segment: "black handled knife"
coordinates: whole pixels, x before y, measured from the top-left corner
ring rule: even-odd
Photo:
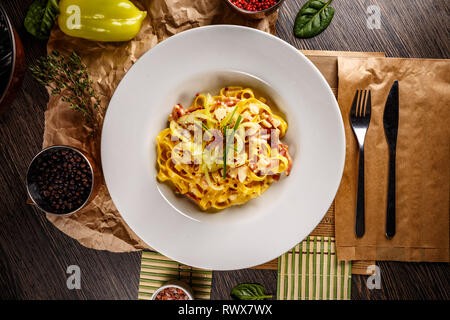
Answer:
[[[390,90],[386,103],[384,111],[383,120],[385,134],[389,150],[389,166],[388,189],[386,221],[386,237],[391,238],[395,235],[396,231],[396,156],[396,152],[399,117],[399,85],[397,79],[393,84]]]

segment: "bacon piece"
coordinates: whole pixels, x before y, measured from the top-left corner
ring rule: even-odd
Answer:
[[[226,106],[230,107],[236,105],[236,103],[240,100],[232,97],[227,97],[225,98],[224,98],[223,102]]]
[[[176,104],[178,105],[175,105],[172,111],[171,115],[173,120],[177,120],[181,117],[186,113],[186,111],[181,104]]]
[[[256,173],[258,171],[258,167],[257,167],[256,163],[250,163],[248,166],[252,171]]]
[[[277,128],[281,125],[281,121],[275,118],[270,115],[268,118],[269,122],[275,127],[273,128]]]
[[[288,146],[282,143],[279,143],[279,149],[280,155],[281,155],[287,158],[288,162],[288,166],[286,172],[287,177],[289,175],[292,168],[292,159],[289,154],[288,150]]]
[[[186,109],[186,113],[190,113],[203,108],[203,106],[199,105],[193,105]]]
[[[200,202],[200,199],[198,198],[193,194],[189,192],[185,194],[186,196],[195,202],[198,203]]]

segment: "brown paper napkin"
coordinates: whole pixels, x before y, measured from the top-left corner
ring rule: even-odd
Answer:
[[[438,60],[385,58],[355,58],[339,57],[338,64],[339,84],[338,99],[344,122],[347,142],[345,167],[342,182],[336,198],[336,235],[338,258],[342,260],[379,260],[449,262],[449,195],[450,169],[449,165],[450,143],[450,60]],[[372,89],[372,116],[365,144],[365,169],[366,231],[364,237],[357,239],[354,233],[357,179],[357,147],[355,138],[349,124],[349,111],[356,89]],[[383,128],[383,114],[387,95],[394,80],[399,80],[400,108],[396,166],[397,232],[394,238],[389,241],[385,236],[385,227],[388,169],[388,151]]]
[[[47,47],[48,51],[55,49],[66,55],[75,50],[79,54],[89,69],[96,91],[102,95],[102,105],[106,107],[117,85],[128,70],[141,55],[161,41],[179,32],[195,27],[213,24],[235,24],[253,27],[274,34],[277,15],[276,11],[261,20],[249,20],[235,13],[221,0],[135,0],[134,3],[141,9],[146,10],[148,14],[138,35],[131,41],[119,43],[103,43],[68,37],[56,27],[52,31]],[[114,205],[102,178],[97,194],[91,203],[82,210],[68,217],[59,217],[50,215],[46,216],[55,226],[87,247],[115,252],[135,251],[146,248],[151,249],[126,225]],[[85,151],[100,163],[100,135],[95,139],[90,138],[89,133],[83,125],[82,119],[57,97],[50,97],[45,117],[45,126],[43,147],[58,144],[70,145]]]

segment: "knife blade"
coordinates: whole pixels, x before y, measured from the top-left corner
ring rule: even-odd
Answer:
[[[395,80],[390,90],[385,106],[383,117],[383,121],[384,129],[389,151],[389,165],[388,188],[386,219],[386,238],[392,238],[396,232],[396,157],[396,151],[398,130],[399,118],[399,85],[397,80]]]

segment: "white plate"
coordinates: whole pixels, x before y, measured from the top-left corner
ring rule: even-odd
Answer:
[[[345,139],[342,119],[335,97],[322,75],[308,59],[287,43],[269,34],[246,27],[221,25],[197,28],[178,34],[162,42],[142,56],[121,81],[109,105],[103,128],[101,149],[103,170],[109,191],[117,208],[127,223],[148,245],[168,257],[185,264],[206,269],[227,270],[251,267],[274,259],[293,247],[308,235],[321,220],[332,202],[340,182],[343,170],[345,153]],[[264,93],[283,113],[289,125],[286,136],[281,140],[288,144],[293,160],[293,168],[290,176],[275,183],[261,196],[241,206],[232,207],[215,214],[203,213],[185,197],[176,197],[170,187],[156,181],[156,136],[167,124],[167,118],[175,103],[190,104],[196,92],[216,91],[219,87],[237,84],[251,86]]]

